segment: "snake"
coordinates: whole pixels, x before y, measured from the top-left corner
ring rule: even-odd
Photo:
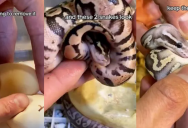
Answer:
[[[159,24],[155,25],[148,30],[141,38],[141,44],[146,48],[151,50],[149,54],[146,56],[145,60],[145,64],[146,68],[152,77],[157,80],[160,80],[164,78],[175,71],[186,65],[188,65],[188,42],[181,34],[176,27],[171,24],[167,23],[163,23],[165,24]]]
[[[98,121],[96,121],[92,120],[85,116],[80,112],[78,110],[71,101],[71,100],[68,93],[67,93],[59,100],[61,100],[63,108],[63,111],[69,121],[73,127],[74,128],[112,128],[112,127],[106,126],[109,124],[104,124]]]
[[[44,12],[44,73],[46,74],[50,72],[58,66],[62,61],[69,60],[78,60],[85,61],[94,77],[101,83],[108,86],[113,87],[121,85],[130,79],[133,75],[135,71],[136,65],[136,46],[135,39],[133,34],[132,21],[132,17],[134,13],[134,9],[124,0],[75,0],[70,2],[62,3]]]

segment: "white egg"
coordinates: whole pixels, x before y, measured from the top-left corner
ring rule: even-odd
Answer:
[[[11,127],[9,128],[44,128],[44,95],[35,95],[31,96],[28,96],[28,97],[30,101],[30,103],[26,109],[22,112],[17,115],[12,119],[8,121],[7,120],[7,124]]]
[[[1,64],[0,67],[0,98],[11,95],[11,94],[18,93],[23,93],[27,95],[31,95],[35,94],[39,91],[39,87],[35,71],[34,69],[26,65],[22,64],[10,63],[6,63],[8,64]]]

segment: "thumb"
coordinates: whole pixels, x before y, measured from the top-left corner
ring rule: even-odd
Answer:
[[[171,74],[165,78],[155,83],[145,94],[138,102],[137,105],[137,123],[139,127],[137,128],[170,128],[183,114],[187,108],[188,106],[188,66],[187,66],[183,68],[179,72]]]
[[[179,19],[178,21],[179,25],[180,28],[182,33],[184,34],[182,34],[188,41],[188,11],[187,13],[183,14]]]
[[[29,104],[29,100],[26,95],[22,94],[14,94],[12,95],[11,95],[7,97],[0,99],[0,122],[3,122],[10,119],[16,115],[17,114],[24,110],[28,105]]]
[[[167,1],[161,0],[154,0],[156,4],[158,4],[161,11],[163,15],[167,21],[169,23],[175,26],[181,33],[187,40],[188,38],[188,12],[185,10],[188,3],[187,0],[165,0]],[[177,12],[176,10],[172,10],[172,7],[178,7],[179,10]]]
[[[0,0],[0,4],[1,4],[7,0]]]
[[[86,63],[82,61],[65,61],[60,64],[51,72],[45,75],[44,78],[44,96],[49,98],[46,99],[45,97],[45,105],[44,109],[46,110],[55,102],[64,94],[72,89],[77,87],[76,82],[81,83],[86,80],[84,79],[86,78],[80,79],[80,78],[83,74],[86,71],[87,67]]]
[[[9,1],[3,0],[2,1],[0,0],[0,12],[4,12],[5,11],[13,8],[13,4]]]

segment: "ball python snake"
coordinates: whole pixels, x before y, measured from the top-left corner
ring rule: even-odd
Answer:
[[[73,60],[83,60],[87,62],[92,73],[97,80],[103,84],[109,86],[116,86],[120,85],[125,82],[131,78],[135,71],[136,65],[136,45],[132,29],[132,19],[121,20],[116,17],[123,16],[132,16],[134,12],[133,10],[125,0],[74,0],[71,7],[67,4],[63,3],[56,6],[48,10],[44,14],[44,72],[45,74],[51,71],[62,61],[66,59]],[[75,15],[88,16],[93,16],[93,19],[80,19],[76,18],[68,19],[67,17]],[[108,16],[112,18],[106,19],[95,18],[100,16]]]
[[[165,77],[174,71],[182,67],[183,66],[188,64],[188,42],[173,25],[166,23],[164,24],[159,24],[154,26],[147,31],[141,38],[141,44],[146,48],[151,50],[149,54],[146,57],[146,62],[145,64],[146,68],[151,75],[157,80],[163,79]]]

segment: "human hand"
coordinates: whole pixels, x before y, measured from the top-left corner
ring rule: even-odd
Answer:
[[[188,41],[188,11],[183,11],[181,10],[177,12],[178,11],[167,11],[167,6],[179,6],[186,5],[188,4],[187,0],[173,0],[169,1],[157,0],[137,0],[136,17],[136,40],[138,49],[145,55],[148,54],[149,50],[147,50],[141,45],[140,40],[141,36],[151,27],[156,24],[157,24],[161,23],[159,19],[160,19],[162,15],[163,15],[167,22],[175,26]],[[154,3],[156,2],[157,4]]]
[[[175,126],[178,128],[187,128],[188,124],[187,123],[188,115],[187,117],[188,111],[185,110],[188,108],[188,77],[188,66],[186,66],[179,71],[181,72],[171,74],[165,78],[155,83],[155,81],[149,76],[144,77],[141,83],[141,96],[142,96],[137,103],[137,124],[138,128],[171,128],[175,122],[176,122]],[[177,121],[180,117],[182,117],[179,121]],[[184,114],[183,118],[182,116]]]
[[[0,99],[0,123],[3,122],[4,122],[10,119],[16,115],[24,110],[29,104],[29,100],[27,96],[23,94],[15,94],[11,95],[7,97]]]
[[[44,89],[44,67],[43,69],[44,63],[43,59],[44,57],[44,31],[43,26],[44,26],[43,22],[44,8],[44,0],[29,0],[31,1],[25,0],[18,0],[20,1],[14,0],[0,0],[0,12],[7,11],[11,12],[13,11],[13,7],[16,7],[16,9],[22,12],[31,12],[35,11],[36,12],[36,16],[26,16],[24,17],[24,21],[30,37],[32,45],[34,61],[35,63],[36,74],[39,82],[40,88],[40,89],[43,93]],[[17,37],[17,28],[15,20],[13,16],[8,16],[4,17],[0,16],[0,64],[3,63],[13,62],[15,45]]]
[[[86,72],[87,67],[86,63],[82,61],[64,61],[59,65],[53,71],[49,73],[44,76],[44,88],[45,92],[44,96],[49,98],[45,98],[45,102],[44,109],[45,111],[55,102],[63,95],[67,92],[82,85],[86,82],[92,79],[93,79],[93,77],[88,69]],[[136,19],[134,14],[133,21],[133,29],[134,35],[136,34],[135,31]],[[131,3],[132,0],[127,0],[128,3]]]
[[[93,77],[90,73],[89,71],[86,71],[87,67],[86,63],[82,61],[64,61],[56,68],[51,72],[45,75],[44,78],[44,89],[45,91],[44,96],[49,98],[45,98],[44,107],[45,112],[54,102],[55,102],[63,95],[67,92],[72,90],[72,89],[76,88],[81,85],[87,81],[92,79]]]
[[[188,108],[187,100],[188,90],[188,84],[176,74],[173,74],[160,81],[156,82],[151,76],[147,76],[143,78],[141,86],[141,98],[137,104],[137,126],[140,128],[159,128],[157,127],[164,128],[169,128],[176,122],[175,126],[179,128],[186,128],[188,125],[188,111],[185,109]],[[144,1],[140,0],[137,0],[137,4],[136,29],[136,36],[137,46],[140,51],[145,55],[147,55],[149,51],[144,48],[140,43],[140,39],[145,32],[152,26],[160,23],[159,18],[163,15],[167,22],[172,24],[177,27],[184,37],[187,39],[188,35],[188,15],[187,11],[166,11],[168,6],[178,6],[187,5],[188,1],[184,0],[179,1],[175,0],[168,1],[156,0],[155,1],[159,6],[159,7],[151,0]],[[183,68],[184,72],[185,77],[186,81],[188,78],[188,65]],[[184,111],[186,113],[183,115]]]

